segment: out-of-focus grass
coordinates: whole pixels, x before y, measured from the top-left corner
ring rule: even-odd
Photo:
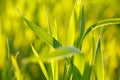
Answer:
[[[45,78],[44,74],[38,64],[28,63],[30,64],[26,65],[22,62],[24,58],[28,57],[33,55],[33,53],[29,43],[32,43],[37,52],[41,55],[45,54],[47,55],[51,50],[51,48],[45,43],[37,37],[34,34],[30,28],[25,24],[23,20],[20,16],[17,11],[17,8],[19,8],[25,17],[26,17],[36,24],[40,26],[45,30],[47,31],[53,36],[49,31],[54,28],[53,27],[55,19],[56,20],[57,30],[57,35],[58,39],[57,39],[63,46],[66,45],[66,38],[68,33],[67,32],[71,15],[75,1],[76,0],[36,0],[32,1],[28,0],[0,0],[0,58],[1,56],[0,63],[0,80],[6,80],[7,75],[8,63],[7,56],[8,58],[7,48],[6,37],[8,37],[9,47],[12,60],[13,64],[16,64],[16,61],[19,67],[14,67],[15,65],[12,66],[12,77],[15,78],[14,72],[15,68],[20,69],[20,73],[19,72],[19,70],[16,70],[20,75],[27,80],[35,80],[42,79],[44,80]],[[120,79],[120,34],[119,36],[120,29],[120,25],[110,25],[108,26],[103,28],[103,32],[101,38],[101,45],[102,45],[101,50],[102,56],[103,54],[104,74],[105,80],[116,80]],[[95,23],[99,20],[102,20],[110,18],[120,18],[120,4],[119,6],[120,1],[118,0],[107,0],[109,1],[103,0],[100,1],[96,0],[86,0],[82,3],[84,4],[85,18],[85,30],[87,30],[89,26]],[[92,33],[88,34],[84,40],[83,39],[81,50],[81,51],[85,53],[78,56],[75,55],[74,63],[82,75],[84,75],[85,60],[86,61],[91,57],[89,53],[94,53],[91,50],[93,45],[92,36],[94,37],[94,44],[96,45],[98,38],[100,28],[96,30]],[[63,78],[64,65],[65,61],[61,59],[58,63],[59,69],[58,67],[59,79]],[[56,75],[52,66],[52,72],[49,63],[44,63],[45,66],[48,72],[48,77],[52,74]],[[79,28],[80,24],[78,24],[75,28],[76,30],[75,35],[78,36],[79,34],[80,29]],[[17,58],[15,59],[14,57],[18,51],[20,52]],[[78,17],[76,23],[80,23]],[[76,42],[78,37],[75,37]],[[76,68],[73,69],[75,70],[77,74],[77,72]],[[18,76],[17,79],[19,75],[15,75]],[[47,27],[50,26],[49,28]]]

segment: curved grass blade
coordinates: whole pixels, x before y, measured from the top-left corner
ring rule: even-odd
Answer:
[[[61,45],[56,39],[51,36],[42,28],[33,23],[32,23],[23,16],[20,12],[19,10],[19,12],[20,14],[25,21],[28,25],[39,38],[49,45],[50,45],[55,48],[62,46]]]
[[[92,31],[93,31],[98,28],[101,27],[109,25],[118,24],[120,24],[120,18],[116,18],[114,19],[110,19],[99,21],[89,27],[84,34],[82,38],[82,42],[83,40],[86,36],[86,35]]]
[[[80,47],[81,49],[81,39],[84,33],[85,25],[85,18],[84,7],[83,5],[81,14],[80,27],[80,31],[79,36],[77,42],[76,47]]]
[[[99,80],[104,80],[104,73],[103,62],[102,58],[101,49],[100,37],[99,35],[98,42],[96,50],[95,61],[95,69],[96,79]],[[100,35],[101,35],[101,34],[100,33]]]
[[[38,60],[38,63],[41,69],[47,80],[49,80],[49,77],[46,69],[42,61],[40,60]],[[33,53],[34,53],[34,55],[36,58],[39,57],[38,53],[36,51],[32,45],[31,45]]]
[[[81,53],[83,52],[79,51],[80,50],[74,47],[66,46],[64,47],[57,48],[56,50],[55,50],[51,52],[46,55],[47,54],[43,55],[39,55],[41,56],[35,58],[35,57],[26,58],[25,61],[30,62],[38,62],[40,60],[46,62],[50,62],[52,60],[60,60],[65,58],[68,57],[72,56],[72,55]]]
[[[11,59],[14,70],[14,74],[15,74],[17,80],[23,80],[23,78],[20,71],[19,67],[15,58],[13,55],[11,55]]]
[[[63,58],[69,57],[77,53],[82,53],[79,51],[80,50],[74,47],[67,46],[59,48],[52,52],[47,55],[43,55],[43,57],[41,54],[40,59],[43,61],[56,60],[65,59]]]
[[[77,22],[75,16],[76,18],[75,14],[76,14],[78,18],[79,16],[81,5],[81,0],[76,0],[76,1],[73,8],[71,16],[68,30],[67,39],[67,45],[73,45],[75,40],[75,34],[76,22]]]

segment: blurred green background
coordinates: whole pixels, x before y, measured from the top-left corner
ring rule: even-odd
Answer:
[[[58,27],[58,39],[64,46],[66,41],[67,31],[71,14],[75,0],[0,0],[0,80],[4,77],[5,77],[5,70],[7,67],[7,53],[6,38],[8,38],[10,53],[14,55],[14,57],[19,50],[19,54],[17,60],[20,69],[24,69],[25,66],[25,70],[21,70],[24,75],[26,76],[26,80],[34,80],[45,79],[45,78],[41,70],[38,66],[37,64],[30,64],[26,66],[22,63],[22,59],[31,55],[33,55],[33,53],[30,46],[30,43],[32,43],[37,51],[41,54],[48,53],[49,51],[49,46],[47,45],[36,36],[26,24],[20,16],[17,10],[18,8],[22,13],[22,14],[32,22],[42,27],[47,31],[49,32],[48,25],[54,25],[54,20],[56,20],[56,24]],[[103,30],[102,41],[102,51],[104,63],[105,76],[105,80],[116,80],[120,79],[120,25],[112,25],[107,27],[106,26]],[[86,29],[91,25],[97,21],[100,20],[112,18],[120,18],[120,0],[84,0],[83,2],[85,9],[86,25],[85,29]],[[88,55],[90,50],[91,44],[91,35],[88,35],[84,41],[83,45],[82,50],[86,55]],[[95,31],[94,32],[94,33],[95,38],[98,34],[99,29]],[[59,67],[59,71],[63,71],[63,66],[62,64],[60,69]],[[63,63],[59,60],[59,64]],[[60,72],[61,76],[62,72]]]

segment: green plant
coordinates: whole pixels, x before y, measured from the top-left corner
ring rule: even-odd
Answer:
[[[66,46],[62,46],[62,45],[57,39],[57,32],[56,30],[57,26],[54,26],[54,27],[52,31],[54,31],[53,34],[48,34],[45,30],[33,23],[32,23],[21,14],[22,17],[28,25],[39,38],[43,41],[50,46],[51,51],[49,54],[39,55],[35,49],[34,48],[32,44],[31,45],[32,51],[33,49],[34,56],[27,58],[26,58],[22,61],[26,64],[31,62],[34,63],[38,63],[40,67],[41,68],[43,73],[47,80],[58,80],[58,60],[65,59],[64,69],[63,80],[90,80],[90,78],[93,71],[93,79],[98,80],[104,80],[104,73],[102,56],[101,49],[101,45],[100,40],[102,35],[102,31],[101,29],[100,34],[97,43],[96,49],[94,52],[94,49],[93,50],[92,64],[85,60],[85,56],[83,52],[81,51],[82,45],[83,42],[86,36],[91,32],[97,29],[108,25],[115,24],[120,24],[120,18],[112,19],[105,20],[99,21],[92,25],[85,31],[85,19],[84,8],[81,3],[80,0],[76,0],[76,2],[73,8],[72,14],[70,20],[68,31],[67,39],[66,44]],[[74,61],[77,58],[75,57],[83,58],[84,68],[81,68],[83,67],[77,65]],[[49,65],[51,68],[52,69],[50,73],[52,74],[50,76],[49,74],[45,67],[44,62],[47,62],[51,64],[52,65]],[[75,31],[76,24],[80,24],[80,27],[79,36],[74,35],[76,30]],[[95,48],[94,45],[94,37],[93,39],[93,48],[94,48]],[[15,73],[20,75],[19,71],[18,69],[18,73]],[[12,56],[12,61],[14,61],[14,59]],[[76,43],[75,40],[76,37],[77,37]],[[77,15],[77,19],[75,18]],[[78,19],[79,21],[76,20]],[[79,54],[76,54],[77,53]]]

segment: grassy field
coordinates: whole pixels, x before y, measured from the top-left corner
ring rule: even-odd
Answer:
[[[0,59],[0,80],[120,80],[120,9],[119,0],[107,0],[109,1],[103,0],[30,0],[0,0]]]

